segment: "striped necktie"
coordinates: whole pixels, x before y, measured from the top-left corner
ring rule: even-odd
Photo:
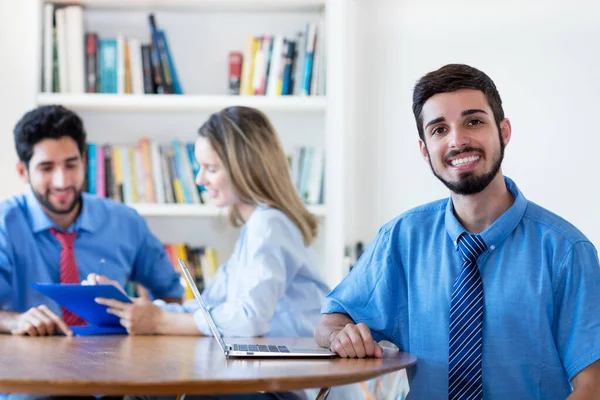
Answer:
[[[458,245],[464,261],[461,272],[455,281],[451,298],[449,344],[449,400],[483,400],[482,373],[482,334],[483,312],[483,286],[481,276],[476,263],[477,258],[488,248],[480,236],[465,233],[458,239]]]
[[[79,275],[76,263],[73,247],[76,235],[76,232],[68,233],[58,231],[54,228],[49,229],[61,244],[60,261],[60,283],[80,283],[79,279]],[[75,326],[86,325],[85,321],[75,314],[63,307],[62,309],[63,319],[68,326]]]

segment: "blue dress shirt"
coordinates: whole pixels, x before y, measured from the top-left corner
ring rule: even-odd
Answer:
[[[301,232],[291,220],[282,212],[276,209],[258,206],[242,228],[233,253],[227,263],[221,266],[204,291],[203,296],[220,331],[224,336],[237,337],[273,336],[286,337],[311,337],[320,317],[320,308],[323,300],[329,289],[317,274],[316,258],[312,249],[305,246]],[[209,327],[195,300],[185,302],[183,309],[188,312],[194,312],[194,319],[199,330],[205,335],[212,335]],[[180,311],[181,305],[171,304],[166,308],[171,311]]]
[[[139,282],[150,291],[152,296],[181,298],[184,293],[178,275],[174,270],[161,242],[150,232],[144,219],[134,210],[120,203],[83,193],[81,212],[67,232],[77,231],[74,249],[80,280],[85,279],[92,272],[105,276],[116,281],[124,287],[128,280]],[[54,302],[30,287],[30,283],[60,283],[59,273],[61,245],[48,228],[54,227],[59,229],[45,213],[30,189],[27,193],[10,198],[0,203],[0,309],[21,312],[45,303],[57,314],[61,315],[60,307]]]
[[[482,359],[483,377],[483,398],[487,400],[516,399],[564,400],[571,391],[570,381],[579,371],[600,358],[600,268],[596,249],[588,239],[567,221],[527,200],[511,179],[505,178],[506,185],[514,197],[514,204],[481,234],[488,248],[477,260],[484,286],[484,310]],[[435,202],[410,210],[383,226],[375,239],[349,275],[327,297],[322,308],[322,313],[346,313],[357,323],[363,322],[371,329],[376,340],[386,339],[418,357],[418,364],[408,371],[411,387],[409,398],[434,400],[448,398],[449,307],[453,283],[460,271],[462,262],[456,243],[458,238],[465,230],[454,215],[452,200],[448,199]]]

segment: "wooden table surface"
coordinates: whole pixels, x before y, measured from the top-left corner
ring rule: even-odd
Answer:
[[[326,387],[358,382],[408,367],[416,363],[416,358],[406,352],[380,359],[226,359],[214,338],[210,337],[144,336],[43,337],[23,337],[0,335],[0,393],[108,395],[143,394],[151,395],[170,394],[200,394],[245,393],[259,391],[277,391]],[[270,343],[303,346],[312,346],[316,343],[311,339],[271,338]],[[236,339],[235,343],[263,343],[265,339]]]

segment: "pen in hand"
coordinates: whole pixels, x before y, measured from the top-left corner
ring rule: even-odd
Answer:
[[[100,258],[96,272],[92,272],[88,274],[86,278],[81,282],[81,284],[86,285],[91,285],[102,284],[101,279],[103,267],[106,262],[104,258]]]
[[[106,262],[105,258],[101,258],[99,261],[99,264],[98,269],[96,273],[97,276],[101,276],[102,275],[101,273],[103,269],[104,265]]]

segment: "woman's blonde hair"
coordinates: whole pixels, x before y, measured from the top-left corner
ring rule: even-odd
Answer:
[[[291,179],[288,162],[277,134],[268,118],[260,111],[252,108],[236,106],[226,108],[212,115],[199,129],[199,136],[207,138],[221,160],[236,194],[242,203],[268,206],[279,210],[286,214],[300,230],[307,246],[311,244],[317,233],[317,218],[306,209]],[[245,222],[236,206],[232,206],[229,211],[230,222],[235,226],[242,226]]]

